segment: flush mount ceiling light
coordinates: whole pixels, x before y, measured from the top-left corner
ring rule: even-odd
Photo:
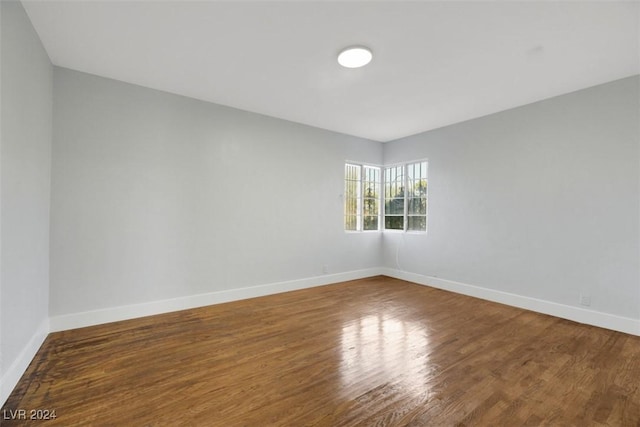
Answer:
[[[359,46],[353,46],[342,50],[338,56],[338,63],[342,66],[348,68],[358,68],[366,65],[370,62],[372,58],[372,54],[371,50],[365,47]]]

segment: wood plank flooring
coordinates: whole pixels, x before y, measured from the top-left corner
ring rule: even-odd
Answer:
[[[640,426],[640,338],[384,277],[372,278],[110,324],[50,334],[2,411],[5,419],[18,410],[55,410],[57,419],[48,421],[0,420],[2,426],[32,425],[63,426],[514,426],[527,425],[576,426]]]

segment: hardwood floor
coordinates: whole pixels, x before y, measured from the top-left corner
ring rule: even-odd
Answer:
[[[85,426],[89,425],[136,426],[442,426],[465,425],[494,426],[544,425],[561,426],[640,426],[640,338],[384,277],[379,277],[110,324],[50,334],[3,409],[3,419],[21,410],[55,410],[57,419],[37,422],[2,419],[0,425]]]

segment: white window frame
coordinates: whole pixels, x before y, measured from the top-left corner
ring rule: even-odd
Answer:
[[[383,231],[383,185],[382,183],[383,179],[382,175],[384,170],[383,166],[359,162],[347,161],[344,164],[345,168],[343,206],[343,228],[346,233],[359,233],[363,232],[368,233],[372,232],[375,233]],[[364,204],[366,196],[363,188],[365,181],[365,168],[377,169],[379,178],[376,183],[379,189],[378,194],[376,199],[378,207],[377,212],[377,229],[369,230],[364,230],[364,218],[365,220]],[[357,190],[356,215],[356,230],[351,230],[346,228],[346,220],[347,188],[346,169],[348,166],[359,167],[359,174]]]
[[[386,165],[383,167],[382,180],[382,200],[381,204],[382,218],[382,222],[381,224],[383,232],[420,234],[426,234],[428,230],[428,160],[425,159],[411,161]],[[408,230],[409,216],[407,190],[409,188],[408,167],[420,163],[425,163],[426,167],[427,192],[425,196],[427,204],[424,216],[425,217],[425,230]],[[405,190],[403,198],[403,212],[402,216],[403,220],[403,229],[386,229],[386,203],[387,199],[386,188],[386,169],[402,167],[402,185]],[[413,215],[416,216],[422,216],[424,215]]]

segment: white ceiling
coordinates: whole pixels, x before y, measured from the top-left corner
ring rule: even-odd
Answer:
[[[257,2],[187,1],[24,1],[24,6],[54,64],[64,67],[378,141],[387,141],[640,73],[640,2],[492,2],[312,1]],[[343,69],[335,61],[339,50],[353,44],[369,46],[374,52],[373,62],[363,69]]]

